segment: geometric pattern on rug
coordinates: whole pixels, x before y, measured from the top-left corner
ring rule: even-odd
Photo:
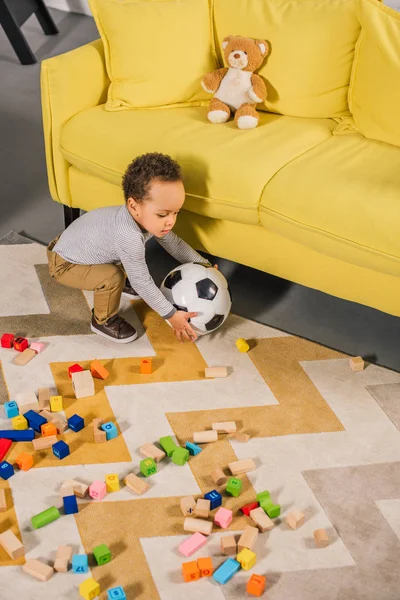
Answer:
[[[391,420],[396,427],[400,430],[400,384],[393,384],[371,385],[366,388],[385,413]]]

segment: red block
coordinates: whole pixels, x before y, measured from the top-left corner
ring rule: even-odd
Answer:
[[[3,460],[10,448],[12,444],[12,441],[8,439],[1,438],[0,441],[0,461],[4,461]]]
[[[27,339],[22,337],[18,337],[14,339],[14,349],[20,352],[22,352],[26,349],[28,348],[29,344]]]
[[[68,373],[70,378],[72,378],[72,373],[79,372],[85,370],[77,363],[75,363],[68,368]]]
[[[247,504],[240,508],[240,511],[246,515],[246,516],[250,516],[250,511],[259,507],[259,503],[258,502],[255,502]]]
[[[2,335],[1,340],[1,346],[5,348],[11,348],[13,347],[14,335],[9,333],[6,333]]]

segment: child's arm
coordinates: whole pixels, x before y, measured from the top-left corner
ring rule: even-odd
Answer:
[[[170,231],[164,238],[155,238],[158,243],[171,255],[182,264],[192,262],[201,263],[207,266],[212,266],[207,259],[203,257],[188,244],[172,231]]]

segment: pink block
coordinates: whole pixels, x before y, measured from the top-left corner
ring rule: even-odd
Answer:
[[[178,549],[181,554],[187,557],[191,556],[195,552],[206,544],[207,540],[205,536],[198,532],[195,532],[191,537],[187,539],[179,545]]]
[[[40,342],[33,342],[30,344],[30,348],[36,352],[37,353],[38,353],[42,352],[45,348],[45,344]]]
[[[107,494],[106,488],[106,484],[103,482],[99,481],[95,481],[90,485],[89,490],[89,496],[96,500],[102,500]]]
[[[215,524],[221,527],[226,529],[229,526],[232,521],[233,516],[232,511],[223,507],[220,507],[215,515],[214,520]]]

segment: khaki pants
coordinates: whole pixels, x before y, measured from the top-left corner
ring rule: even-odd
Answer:
[[[121,266],[113,264],[100,264],[90,265],[74,264],[65,260],[52,250],[58,239],[59,235],[49,245],[47,249],[48,262],[50,275],[59,283],[66,286],[83,290],[89,290],[94,291],[94,317],[99,324],[103,324],[110,318],[118,313],[122,291],[125,285],[126,276],[125,272]]]

